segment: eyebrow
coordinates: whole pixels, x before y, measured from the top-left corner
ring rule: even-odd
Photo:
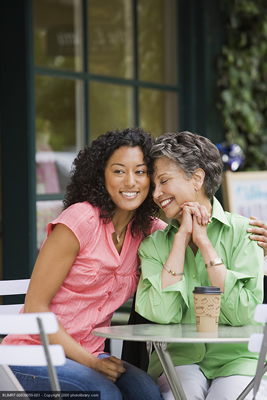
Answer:
[[[163,176],[169,173],[167,172],[165,172],[161,174],[156,177],[158,179]]]
[[[126,166],[123,164],[118,163],[113,163],[111,166],[117,165],[122,166]],[[144,166],[146,166],[146,164],[144,163],[142,164],[138,164],[137,167]]]

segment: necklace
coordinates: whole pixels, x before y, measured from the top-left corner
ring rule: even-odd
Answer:
[[[126,225],[124,229],[120,232],[118,232],[115,230],[114,230],[116,235],[117,241],[119,244],[120,242],[120,236],[126,229],[128,225]]]

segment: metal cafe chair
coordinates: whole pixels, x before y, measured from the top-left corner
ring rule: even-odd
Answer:
[[[253,388],[253,400],[255,399],[263,376],[267,370],[267,362],[265,361],[267,352],[267,304],[258,304],[256,307],[254,317],[255,321],[265,323],[263,330],[263,333],[257,334],[252,334],[249,341],[248,346],[249,351],[254,352],[259,352],[259,357],[255,376],[236,400],[243,400]]]
[[[50,333],[56,333],[58,330],[58,323],[54,314],[49,312],[50,313],[28,313],[16,315],[15,314],[7,315],[0,315],[0,334],[4,335],[9,334],[37,334],[40,336],[42,344],[40,345],[0,345],[0,365],[46,366],[47,365],[52,391],[60,391],[60,388],[55,368],[56,365],[63,365],[66,360],[64,351],[62,345],[49,345],[47,334]],[[2,382],[0,382],[0,391],[1,389]]]
[[[19,314],[23,304],[10,304],[6,305],[0,305],[0,335],[12,334],[38,334],[43,345],[28,345],[24,346],[18,345],[14,346],[10,345],[0,345],[0,359],[1,373],[0,390],[8,390],[2,387],[4,384],[13,385],[19,384],[8,365],[24,365],[47,366],[50,379],[51,387],[53,391],[59,391],[60,389],[56,372],[54,366],[64,364],[66,359],[62,346],[58,345],[49,345],[47,334],[57,332],[58,328],[58,323],[54,313],[43,313]],[[18,294],[26,294],[31,279],[22,279],[20,280],[4,280],[0,281],[0,296],[8,296]]]
[[[0,296],[2,296],[21,295],[19,294],[25,295],[27,292],[30,281],[30,279],[20,279],[18,280],[0,280]],[[23,306],[23,304],[8,304],[6,305],[0,305],[0,314],[18,314],[21,309]]]

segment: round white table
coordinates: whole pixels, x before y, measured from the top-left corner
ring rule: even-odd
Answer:
[[[154,346],[173,393],[176,400],[186,400],[186,397],[167,349],[167,343],[248,343],[251,333],[262,333],[263,329],[262,325],[250,325],[235,327],[224,325],[219,325],[216,333],[211,332],[201,333],[197,332],[195,324],[171,324],[167,325],[153,324],[137,324],[135,325],[126,325],[97,328],[93,330],[93,334],[97,336],[113,339],[118,339],[130,341],[137,341],[152,342]]]

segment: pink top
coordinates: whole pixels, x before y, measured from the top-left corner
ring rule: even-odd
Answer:
[[[72,230],[79,242],[80,249],[75,261],[57,294],[53,299],[49,307],[50,311],[55,313],[58,319],[70,335],[87,350],[96,356],[104,352],[104,338],[95,336],[90,332],[96,327],[109,326],[114,312],[127,300],[133,295],[136,290],[139,277],[138,268],[139,262],[137,251],[140,242],[145,238],[140,236],[133,238],[131,234],[132,221],[128,225],[121,255],[117,252],[111,236],[114,231],[113,223],[105,224],[99,217],[100,210],[87,202],[73,204],[65,210],[47,227],[48,235],[52,232],[53,226],[58,223],[62,223]],[[9,335],[1,343],[6,344],[40,344],[39,335]],[[151,233],[158,229],[164,229],[166,224],[157,218],[153,223]]]

